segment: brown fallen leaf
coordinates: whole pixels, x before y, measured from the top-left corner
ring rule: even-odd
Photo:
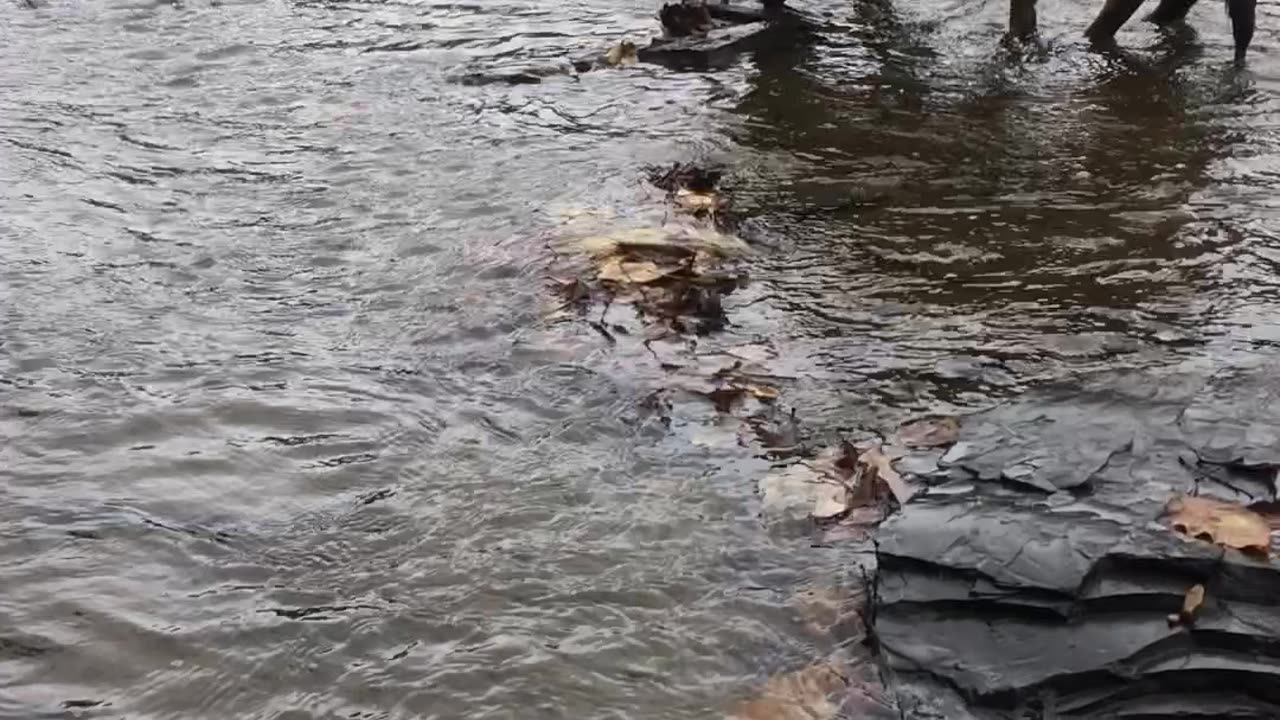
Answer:
[[[1264,556],[1269,555],[1271,529],[1265,518],[1253,511],[1238,505],[1208,498],[1180,495],[1173,498],[1167,505],[1165,511],[1174,530],[1191,537]]]
[[[552,276],[548,280],[553,292],[562,298],[563,305],[570,305],[577,304],[589,299],[591,294],[590,289],[581,279],[575,277],[565,278]]]
[[[1187,590],[1180,612],[1169,616],[1170,625],[1192,625],[1199,610],[1203,606],[1205,595],[1205,587],[1201,584],[1196,584]]]
[[[910,486],[892,466],[892,460],[877,447],[872,447],[861,454],[858,458],[859,463],[874,470],[875,474],[890,490],[900,505],[905,505],[915,493],[915,489]]]
[[[568,225],[589,224],[615,218],[617,213],[609,208],[588,208],[569,206],[560,206],[549,211],[561,225]]]
[[[898,443],[913,448],[926,448],[939,447],[954,444],[959,436],[960,424],[958,419],[950,416],[925,418],[909,422],[898,428],[897,435]]]
[[[836,624],[840,616],[845,599],[840,588],[828,585],[821,585],[803,589],[794,593],[788,602],[796,609],[808,628],[816,634],[821,634]]]
[[[769,679],[758,698],[740,704],[728,715],[728,720],[828,720],[835,717],[838,710],[836,695],[845,689],[848,681],[843,673],[831,663],[822,662],[794,671],[777,675]]]
[[[726,414],[732,412],[733,408],[743,397],[745,393],[745,389],[734,387],[720,387],[702,394],[709,399],[718,411]]]

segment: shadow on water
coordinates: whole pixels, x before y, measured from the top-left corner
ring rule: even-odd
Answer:
[[[1213,309],[1197,301],[1218,282],[1217,254],[1239,236],[1230,224],[1192,206],[1213,180],[1212,170],[1245,138],[1214,118],[1210,110],[1247,92],[1241,78],[1205,59],[1204,47],[1189,27],[1161,34],[1148,48],[1093,50],[1052,40],[1022,53],[1012,53],[993,40],[985,56],[953,64],[961,49],[935,43],[930,27],[901,20],[890,2],[857,3],[847,36],[824,35],[811,45],[754,56],[750,90],[735,108],[742,119],[740,141],[753,159],[742,161],[761,236],[779,245],[769,280],[788,316],[787,331],[822,340],[834,378],[852,369],[854,382],[889,375],[892,386],[904,383],[900,372],[911,366],[927,375],[965,355],[977,366],[996,367],[1009,388],[1045,369],[1045,361],[1112,363],[1119,356],[1202,342],[1213,325]],[[894,390],[894,402],[906,397],[960,399],[948,391],[917,386]],[[971,368],[974,380],[989,373]]]

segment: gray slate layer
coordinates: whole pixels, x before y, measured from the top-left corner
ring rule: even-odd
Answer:
[[[1127,720],[1280,718],[1280,563],[1178,535],[1158,521],[1168,499],[1180,492],[1244,503],[1276,500],[1275,480],[1280,457],[1280,370],[1260,366],[1204,375],[1122,374],[1044,388],[965,420],[959,441],[921,481],[930,485],[876,531],[879,572],[873,626],[903,718],[978,719],[1123,718]],[[1206,601],[1193,627],[1170,625],[1168,615],[1179,611],[1186,591],[1198,582],[1206,587]]]

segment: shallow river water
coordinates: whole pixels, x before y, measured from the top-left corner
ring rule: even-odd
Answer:
[[[1042,1],[1043,50],[1014,58],[999,50],[1005,6],[998,1],[804,3],[826,23],[803,45],[751,53],[709,73],[644,66],[547,76],[538,85],[476,82],[654,34],[656,3],[631,0],[560,2],[150,2],[10,1],[0,22],[0,718],[709,718],[830,648],[796,606],[797,594],[856,576],[856,561],[760,522],[756,486],[769,461],[718,435],[714,413],[692,403],[657,423],[644,403],[664,373],[648,354],[610,343],[586,323],[549,321],[548,244],[567,209],[609,209],[621,225],[650,223],[644,165],[694,159],[720,163],[753,254],[750,286],[724,299],[731,339],[768,341],[790,373],[782,392],[813,434],[881,427],[922,411],[974,409],[1044,381],[1102,368],[1215,368],[1271,355],[1280,342],[1280,6],[1264,3],[1249,69],[1231,69],[1228,21],[1217,2],[1193,10],[1192,31],[1163,35],[1136,21],[1119,38],[1131,55],[1091,53],[1078,37],[1094,7]]]

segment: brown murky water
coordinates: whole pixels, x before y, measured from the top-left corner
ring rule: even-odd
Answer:
[[[1017,59],[998,49],[1005,7],[997,2],[805,4],[830,22],[807,44],[746,55],[717,72],[677,72],[651,66],[547,77],[539,84],[466,84],[459,77],[548,66],[654,28],[652,2],[38,2],[9,4],[0,25],[0,718],[705,718],[752,693],[769,674],[805,663],[832,644],[795,609],[796,591],[857,572],[847,557],[761,524],[755,486],[768,461],[716,435],[714,414],[695,402],[656,423],[643,403],[664,373],[645,353],[612,346],[583,322],[545,322],[547,246],[561,208],[611,208],[624,223],[646,220],[643,165],[697,157],[721,162],[754,255],[751,286],[724,301],[730,327],[710,344],[768,338],[792,376],[782,391],[814,434],[890,423],[917,411],[973,408],[1040,382],[1102,367],[1214,369],[1274,353],[1280,341],[1280,64],[1280,8],[1264,3],[1250,69],[1231,70],[1227,19],[1214,2],[1193,11],[1195,31],[1163,35],[1136,22],[1121,38],[1130,56],[1091,54],[1078,39],[1092,8],[1042,1],[1043,50]]]

